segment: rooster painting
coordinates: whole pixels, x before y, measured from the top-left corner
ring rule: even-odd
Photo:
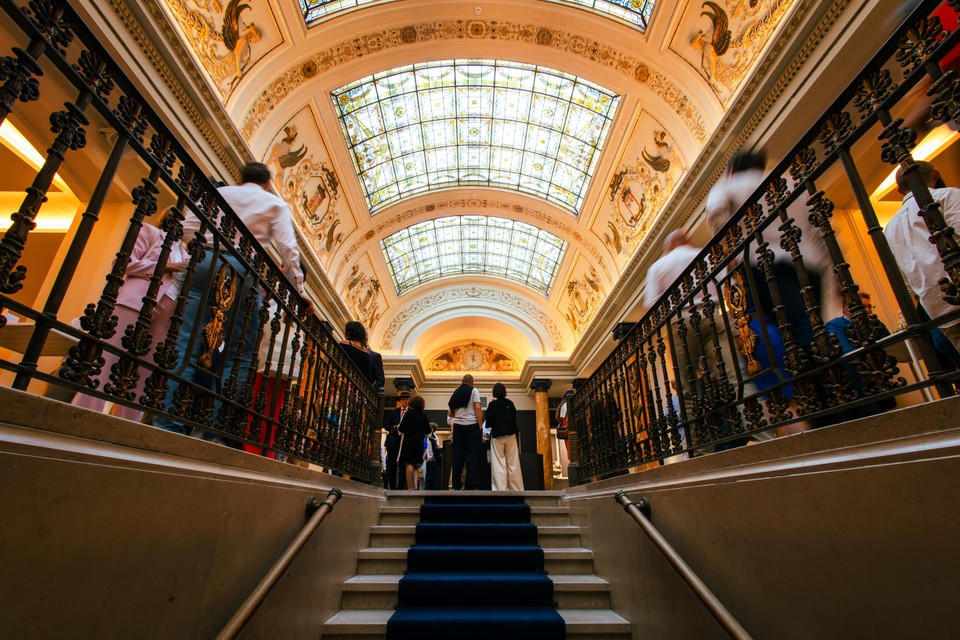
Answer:
[[[717,74],[718,59],[728,51],[732,38],[732,33],[729,27],[729,21],[725,10],[714,2],[707,0],[702,6],[701,16],[708,17],[712,25],[712,33],[707,41],[707,35],[700,30],[691,43],[696,48],[701,49],[701,66],[709,81],[715,81]]]

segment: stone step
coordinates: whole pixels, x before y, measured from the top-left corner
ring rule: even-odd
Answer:
[[[406,570],[408,547],[368,547],[359,551],[358,564],[358,575],[388,575],[401,574]],[[555,575],[593,574],[593,555],[591,550],[580,548],[555,548],[544,550],[545,568],[548,574]]]
[[[397,605],[399,581],[403,575],[359,575],[347,580],[344,584],[342,608],[346,610],[367,609],[391,609]],[[594,575],[551,575],[554,585],[554,598],[559,609],[606,609],[610,607],[608,582]]]
[[[419,506],[387,506],[381,508],[379,525],[412,525],[420,522],[420,515]],[[569,511],[568,507],[531,507],[531,520],[533,524],[540,526],[570,526]]]
[[[407,525],[379,525],[371,527],[370,547],[389,547],[410,546],[415,543],[415,524]],[[538,538],[540,546],[546,548],[568,548],[580,546],[580,527],[574,526],[539,526],[538,531]]]
[[[567,638],[576,638],[586,640],[627,640],[631,637],[629,622],[611,610],[584,609],[567,609],[558,611],[565,621]],[[342,610],[326,621],[322,631],[323,640],[381,640],[385,637],[387,621],[393,613],[393,609],[366,610]]]
[[[423,503],[424,498],[431,496],[441,496],[445,498],[456,496],[519,496],[523,498],[524,502],[532,507],[557,507],[561,505],[562,492],[558,491],[501,492],[493,494],[489,491],[463,491],[455,493],[451,491],[396,491],[389,490],[385,492],[389,506],[418,506]]]

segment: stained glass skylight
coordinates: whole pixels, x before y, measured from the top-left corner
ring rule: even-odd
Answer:
[[[540,197],[578,214],[619,100],[617,94],[573,75],[540,66],[492,60],[447,60],[404,66],[369,76],[334,91],[332,96],[372,214],[406,197],[437,189],[462,186],[488,186],[510,189]]]
[[[435,219],[416,224],[392,234],[380,242],[398,296],[425,282],[448,276],[466,274],[480,274],[498,276],[524,284],[544,295],[549,294],[558,267],[568,244],[552,234],[532,225],[508,219],[475,215],[462,215]]]
[[[547,0],[556,3],[578,5],[592,10],[598,13],[605,14],[617,18],[634,26],[642,31],[647,28],[654,5],[654,0]]]
[[[304,18],[307,23],[311,22],[342,10],[349,9],[375,1],[376,0],[299,0],[301,8],[304,14]]]
[[[654,4],[654,0],[545,0],[561,4],[569,4],[578,5],[592,10],[598,13],[614,17],[630,24],[641,30],[646,30]],[[299,0],[300,5],[305,21],[309,23],[335,13],[374,2],[379,0]]]

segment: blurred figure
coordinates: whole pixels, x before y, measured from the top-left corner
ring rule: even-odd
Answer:
[[[159,258],[165,234],[159,228],[143,223],[135,244],[126,270],[124,283],[120,288],[114,312],[118,319],[115,333],[107,342],[123,351],[122,341],[127,326],[136,323]],[[163,273],[155,307],[151,316],[150,332],[153,346],[165,339],[182,285],[182,275],[189,261],[189,255],[183,242],[173,242]],[[97,378],[101,390],[109,383],[112,366],[119,361],[119,356],[104,350],[103,355],[104,363]],[[79,392],[72,400],[72,405],[100,411],[105,407],[105,401]],[[137,409],[118,405],[115,414],[119,417],[138,422],[144,413]],[[138,381],[134,390],[136,401],[142,395],[146,379],[151,374],[147,368],[140,368]]]
[[[523,485],[519,459],[518,430],[515,404],[506,397],[506,387],[501,383],[496,383],[491,393],[495,399],[489,403],[486,412],[486,423],[491,433],[491,470],[492,488],[496,491],[523,491]]]
[[[562,441],[565,445],[568,461],[570,457],[569,430],[568,405],[567,399],[574,395],[575,389],[569,388],[563,393],[562,400],[557,408],[557,439]]]
[[[749,243],[748,261],[757,288],[748,292],[747,312],[751,318],[748,326],[758,336],[769,336],[769,350],[762,339],[753,355],[762,370],[772,369],[767,373],[752,379],[759,391],[763,391],[779,384],[783,376],[789,378],[784,365],[785,345],[776,320],[774,306],[766,276],[760,268],[756,254],[756,243]],[[762,152],[741,150],[735,153],[728,162],[726,175],[715,184],[708,196],[706,206],[706,220],[711,232],[716,234],[764,183],[766,158]],[[791,254],[780,245],[779,221],[775,220],[764,227],[761,236],[773,255],[772,274],[794,341],[808,356],[813,339],[813,328],[805,305],[801,283]],[[814,304],[821,304],[822,277],[832,271],[832,264],[821,235],[809,222],[809,213],[801,197],[788,210],[788,214],[801,234],[800,249],[807,278],[815,296]],[[797,422],[777,429],[778,435],[788,435],[810,429],[807,422]],[[792,386],[783,384],[780,389],[787,398],[792,398]],[[756,312],[759,307],[765,319],[762,324]],[[773,368],[784,372],[779,375]]]
[[[850,315],[850,309],[848,303],[844,300],[843,307],[843,315],[825,323],[825,328],[832,334],[836,336],[841,350],[841,354],[851,353],[858,348],[851,343],[849,332],[853,325]],[[896,407],[896,400],[891,398],[866,405],[842,411],[836,414],[831,418],[832,422],[846,421],[878,414]],[[859,398],[864,395],[863,381],[858,372],[856,362],[843,365]],[[873,314],[874,310],[869,293],[860,292],[860,299],[866,313]],[[885,337],[890,335],[888,328],[878,321],[880,331],[879,338]]]
[[[431,432],[427,438],[427,450],[425,451],[426,463],[426,489],[431,490],[440,490],[440,478],[443,458],[442,449],[442,442],[437,433],[437,424],[430,422]]]

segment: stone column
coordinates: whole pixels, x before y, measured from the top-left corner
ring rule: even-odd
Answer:
[[[410,391],[412,394],[415,390],[414,382],[412,378],[393,378],[393,384],[398,394],[402,391]]]
[[[535,379],[530,386],[535,393],[537,444],[537,451],[543,456],[544,490],[553,490],[553,466],[550,427],[550,413],[547,393],[552,385],[552,381],[548,379]]]

